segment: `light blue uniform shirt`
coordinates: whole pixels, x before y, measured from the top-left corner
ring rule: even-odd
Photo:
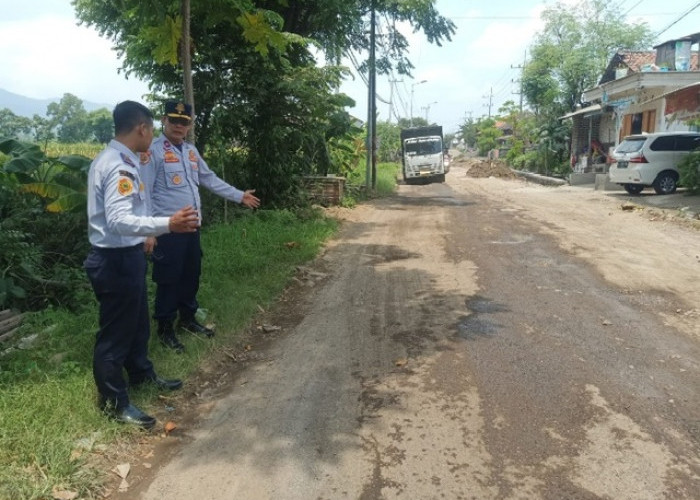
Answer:
[[[93,246],[104,248],[116,248],[129,247],[144,242],[146,236],[157,236],[169,232],[169,217],[151,217],[146,201],[146,191],[139,172],[139,156],[117,140],[112,140],[104,150],[95,158],[90,167],[88,177],[88,197],[87,204],[88,226],[88,239]]]
[[[160,216],[168,216],[188,205],[193,206],[199,215],[201,224],[201,203],[199,191],[200,185],[219,196],[237,203],[241,202],[244,192],[220,179],[208,166],[199,153],[195,146],[187,142],[183,143],[181,151],[163,134],[153,141],[149,152],[151,157],[151,171],[145,170],[145,180],[151,199],[153,214]],[[148,169],[148,165],[142,165],[142,169]]]

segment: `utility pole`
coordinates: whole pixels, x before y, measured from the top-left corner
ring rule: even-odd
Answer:
[[[487,105],[485,106],[488,107],[488,118],[491,118],[491,111],[493,104],[493,88],[491,87],[488,95],[482,97],[489,100]]]
[[[376,31],[375,22],[376,0],[371,0],[370,31],[370,45],[368,99],[368,123],[367,146],[366,185],[368,191],[375,188],[376,184],[376,74],[375,53]]]
[[[520,78],[511,80],[514,83],[519,83],[519,91],[514,93],[519,95],[519,109],[521,114],[523,110],[523,96],[522,77],[522,73]],[[511,65],[511,69],[518,69],[522,70],[524,68],[526,61],[526,51],[525,51],[523,63],[520,65]]]

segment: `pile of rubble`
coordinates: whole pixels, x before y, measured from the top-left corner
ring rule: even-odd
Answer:
[[[493,177],[504,178],[515,178],[516,176],[504,162],[497,160],[490,160],[483,158],[472,158],[462,157],[456,159],[455,163],[467,169],[466,175],[470,177],[479,178]]]

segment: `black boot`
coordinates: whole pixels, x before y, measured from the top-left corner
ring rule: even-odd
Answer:
[[[180,328],[193,334],[197,334],[204,335],[208,338],[214,337],[215,333],[213,330],[201,324],[193,317],[181,317],[179,324]]]
[[[173,321],[158,321],[158,335],[162,344],[178,353],[182,353],[184,351],[185,347],[179,340],[176,335],[173,325]]]

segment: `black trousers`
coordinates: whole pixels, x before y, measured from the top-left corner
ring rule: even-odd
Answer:
[[[157,238],[157,244],[152,255],[153,268],[152,277],[157,286],[156,292],[154,318],[159,321],[174,321],[179,312],[180,319],[186,321],[193,318],[199,306],[196,296],[199,288],[202,254],[199,231],[192,233],[168,233]]]
[[[145,277],[147,264],[142,244],[133,247],[112,249],[92,248],[84,262],[84,266],[99,304],[99,328],[94,349],[93,364],[93,374],[102,402],[113,404],[117,409],[129,405],[127,385],[122,373],[125,368],[130,384],[136,384],[155,376],[152,363],[148,357],[148,344],[150,333],[150,324]]]

